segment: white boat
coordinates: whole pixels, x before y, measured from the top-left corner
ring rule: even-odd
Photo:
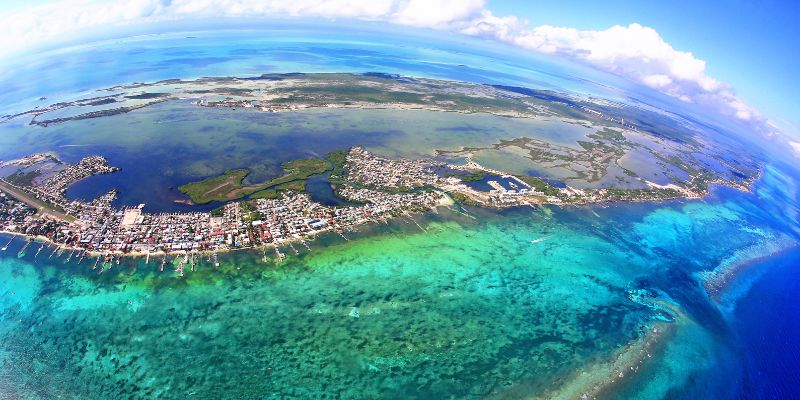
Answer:
[[[540,243],[548,239],[548,238],[549,237],[545,236],[543,237],[529,241],[533,244]]]

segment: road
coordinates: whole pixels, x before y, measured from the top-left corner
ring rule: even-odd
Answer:
[[[0,189],[18,200],[27,204],[32,207],[36,208],[39,214],[46,215],[63,221],[72,222],[76,219],[68,215],[43,201],[38,199],[34,196],[26,191],[13,186],[0,178]]]

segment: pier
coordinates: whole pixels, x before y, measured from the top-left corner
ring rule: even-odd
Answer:
[[[291,241],[289,242],[288,243],[289,247],[290,247],[295,254],[295,255],[299,255],[299,251],[294,247]]]
[[[33,238],[32,238],[28,240],[18,253],[16,257],[21,258],[25,256],[26,252],[26,250],[30,245],[33,241]]]
[[[274,248],[274,250],[279,260],[279,261],[283,261],[285,259],[285,255],[279,250],[277,245],[275,245]]]
[[[6,251],[11,243],[14,239],[14,236],[11,237],[11,238],[5,245],[2,249],[2,251]]]

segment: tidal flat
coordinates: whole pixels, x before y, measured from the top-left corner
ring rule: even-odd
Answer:
[[[579,140],[594,130],[561,122],[509,118],[485,114],[466,115],[453,113],[418,110],[408,110],[399,113],[391,110],[315,109],[273,114],[247,110],[217,109],[193,106],[185,102],[176,101],[163,103],[122,115],[77,121],[46,127],[30,126],[15,120],[0,126],[4,135],[0,142],[0,158],[7,160],[42,151],[55,151],[64,161],[74,162],[88,155],[100,154],[122,170],[112,175],[91,177],[70,187],[66,194],[70,198],[92,199],[115,187],[120,191],[116,205],[134,206],[145,202],[148,211],[186,211],[209,210],[219,206],[216,202],[199,207],[175,202],[189,199],[177,190],[180,185],[219,175],[228,170],[244,168],[250,172],[244,184],[268,181],[283,174],[281,163],[296,159],[322,157],[330,152],[355,146],[363,146],[375,154],[388,157],[423,158],[435,156],[435,149],[457,150],[463,146],[489,146],[499,138],[513,138],[519,135],[560,137],[564,140]]]

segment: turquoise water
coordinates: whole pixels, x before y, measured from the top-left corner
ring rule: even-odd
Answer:
[[[748,372],[739,365],[738,337],[723,306],[708,298],[695,273],[719,265],[737,249],[781,236],[791,221],[772,216],[759,205],[767,195],[786,192],[761,187],[761,197],[719,188],[708,201],[624,204],[607,207],[516,209],[498,213],[477,209],[471,211],[475,219],[443,209],[437,214],[415,217],[425,228],[424,232],[408,220],[364,228],[348,243],[336,237],[322,237],[310,245],[314,249],[279,264],[256,253],[227,253],[219,270],[206,263],[182,279],[169,271],[157,273],[157,261],[129,260],[100,275],[91,269],[93,260],[65,263],[66,254],[48,259],[47,249],[34,261],[35,245],[19,260],[15,255],[23,240],[15,240],[1,260],[0,382],[4,397],[43,398],[512,398],[555,395],[586,380],[602,384],[609,398],[721,397],[734,394]],[[655,326],[666,334],[625,369],[627,377],[612,383],[604,372],[626,348],[646,338]],[[646,301],[632,301],[631,290],[644,290]]]
[[[791,397],[796,391],[797,359],[793,274],[798,258],[796,249],[771,258],[765,250],[791,246],[799,240],[797,172],[785,166],[770,165],[752,195],[718,187],[706,200],[514,209],[500,212],[470,208],[469,216],[449,210],[415,218],[425,230],[403,217],[387,225],[364,227],[346,243],[336,234],[311,242],[312,250],[278,263],[256,251],[223,255],[219,270],[206,261],[182,278],[170,271],[158,272],[158,260],[127,260],[100,275],[90,268],[95,260],[76,261],[46,248],[36,257],[37,243],[18,259],[19,237],[0,256],[0,398],[44,399],[125,398],[139,399],[388,398],[575,398],[584,393],[615,399]],[[0,158],[54,149],[69,162],[88,154],[103,154],[124,171],[80,183],[70,195],[87,197],[119,184],[122,204],[150,203],[163,209],[181,209],[168,187],[235,167],[249,167],[257,178],[273,176],[280,161],[358,143],[386,156],[419,156],[451,143],[489,145],[495,138],[536,133],[571,142],[582,132],[553,125],[530,126],[493,117],[421,113],[310,111],[314,118],[256,115],[204,109],[202,115],[172,102],[125,115],[41,128],[17,120],[1,125]],[[366,44],[362,32],[327,32],[329,36],[278,27],[273,31],[180,33],[122,39],[51,53],[0,72],[3,114],[52,102],[117,84],[161,79],[288,72],[375,71],[589,93],[670,105],[607,75],[545,63],[477,43],[433,42],[424,37],[371,36]],[[708,296],[702,280],[710,276],[722,283],[721,291]],[[527,168],[516,154],[504,153],[489,156]]]

